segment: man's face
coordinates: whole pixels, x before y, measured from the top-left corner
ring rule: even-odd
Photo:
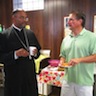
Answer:
[[[68,24],[70,29],[73,30],[78,29],[76,28],[80,27],[82,22],[81,23],[81,19],[77,19],[75,15],[74,14],[70,14],[69,17],[69,19]]]
[[[21,12],[16,13],[13,18],[13,22],[15,25],[16,26],[19,28],[21,28],[25,27],[27,19],[27,16],[25,12],[21,11]]]

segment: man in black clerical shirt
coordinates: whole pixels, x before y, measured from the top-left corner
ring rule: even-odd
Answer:
[[[3,45],[0,49],[0,60],[4,65],[5,79],[4,92],[4,96],[38,96],[37,80],[36,79],[35,67],[34,58],[38,58],[38,57],[40,54],[39,50],[41,49],[41,48],[34,34],[31,30],[28,30],[24,28],[26,24],[27,16],[25,11],[21,9],[16,9],[18,10],[13,11],[12,15],[12,19],[13,23],[11,27],[7,29],[3,32],[2,33],[4,42],[3,40]],[[30,55],[30,47],[33,47],[31,46],[35,47],[35,50],[33,51],[34,55]]]

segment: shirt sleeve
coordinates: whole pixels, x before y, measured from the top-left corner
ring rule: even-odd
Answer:
[[[16,52],[15,50],[14,55],[15,60],[18,59],[18,55],[17,57]]]

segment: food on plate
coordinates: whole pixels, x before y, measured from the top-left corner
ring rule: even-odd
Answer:
[[[59,65],[58,70],[59,71],[64,71],[64,67],[60,67]]]
[[[69,64],[67,63],[63,63],[62,66],[69,66]]]
[[[64,63],[59,67],[71,67],[68,63]]]

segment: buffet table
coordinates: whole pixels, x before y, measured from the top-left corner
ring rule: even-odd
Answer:
[[[39,82],[48,84],[49,85],[58,86],[56,87],[61,87],[62,85],[62,83],[64,79],[63,76],[64,78],[64,71],[58,71],[58,67],[50,67],[50,65],[46,67],[40,72],[38,80],[39,80]]]
[[[51,67],[50,65],[41,70],[40,74],[38,76],[38,88],[39,94],[43,94],[44,96],[48,96],[52,91],[52,86],[57,87],[61,87],[62,85],[62,83],[64,79],[63,76],[64,78],[64,73],[66,72],[62,71],[58,71],[58,67]]]

